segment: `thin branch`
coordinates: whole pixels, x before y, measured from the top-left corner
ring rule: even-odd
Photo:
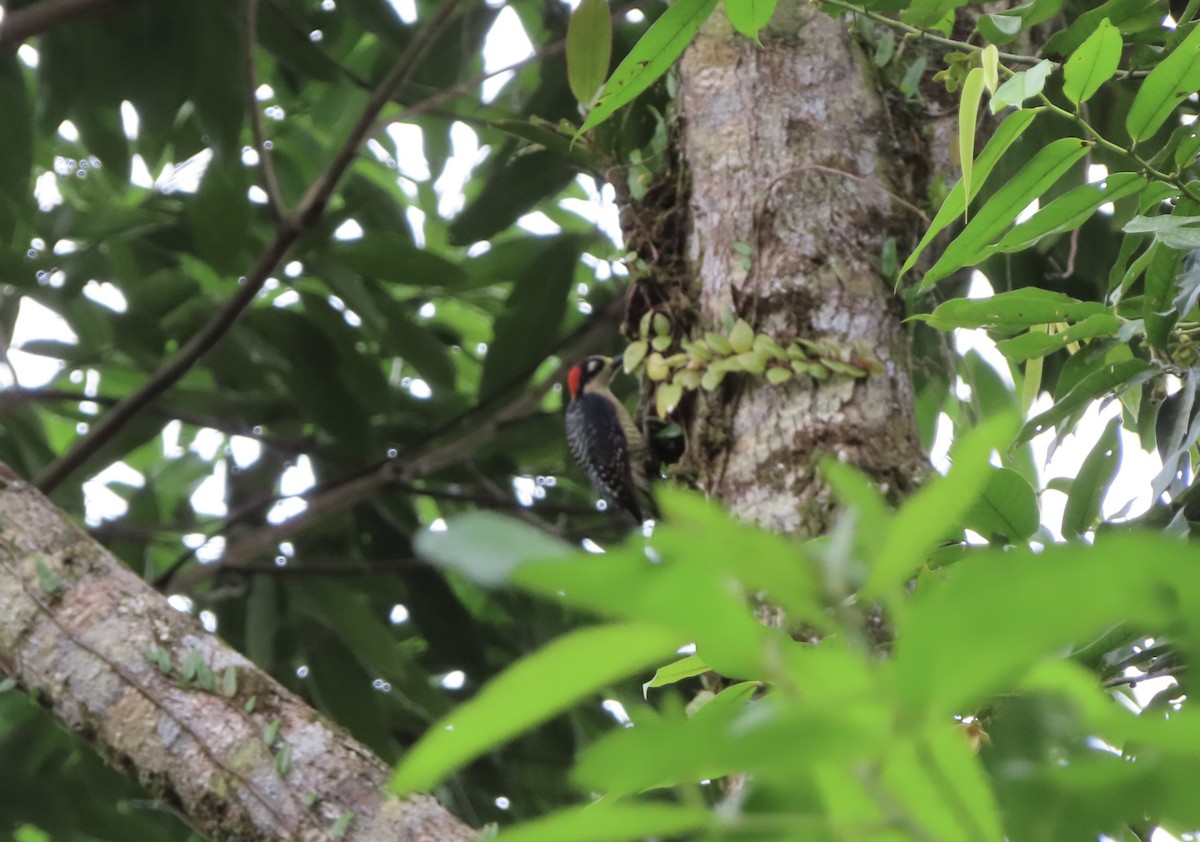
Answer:
[[[245,308],[251,303],[266,280],[298,237],[300,230],[290,227],[279,231],[235,295],[170,359],[157,369],[141,387],[121,400],[63,455],[53,462],[36,480],[36,486],[45,493],[51,492],[121,430],[129,421],[163,394],[188,372],[198,359],[213,347],[229,330]]]
[[[126,0],[42,0],[40,2],[7,12],[0,23],[0,50],[13,49],[31,37],[42,34],[60,25],[119,4]]]
[[[229,572],[245,576],[269,576],[283,578],[347,578],[381,574],[390,574],[400,569],[429,565],[421,558],[403,558],[381,561],[375,560],[364,563],[346,564],[290,564],[282,565],[254,564],[228,567],[221,563],[206,566],[200,569],[214,575],[221,572]]]
[[[1138,675],[1117,677],[1108,679],[1103,682],[1104,688],[1113,688],[1127,685],[1131,687],[1146,681],[1166,678],[1170,678],[1178,682],[1178,673],[1184,670],[1182,665],[1169,670],[1150,672]]]
[[[270,209],[278,223],[288,217],[288,212],[284,202],[273,160],[271,145],[267,138],[262,109],[257,98],[258,85],[255,56],[258,40],[258,16],[259,0],[243,0],[245,11],[243,47],[243,57],[247,105],[255,150],[258,157],[258,166]]]
[[[338,183],[358,154],[360,148],[370,134],[376,118],[398,89],[410,80],[418,66],[432,49],[448,23],[453,19],[462,0],[449,0],[440,6],[434,17],[422,32],[422,37],[414,39],[380,84],[376,86],[346,140],[329,166],[310,186],[300,203],[296,216],[298,226],[307,229],[318,221]]]
[[[462,0],[451,0],[439,8],[433,19],[421,30],[373,93],[334,159],[310,186],[294,217],[281,219],[274,238],[261,255],[249,275],[242,280],[240,290],[173,357],[157,369],[140,388],[123,399],[63,455],[53,462],[35,482],[44,493],[52,491],[109,441],[137,414],[181,379],[202,356],[220,341],[254,299],[268,278],[303,232],[315,225],[342,177],[352,162],[378,114],[398,86],[405,83],[431,49],[455,14]]]
[[[597,312],[586,323],[559,342],[552,352],[561,354],[565,359],[556,371],[535,387],[510,398],[489,416],[454,435],[448,435],[468,420],[490,410],[496,397],[480,403],[450,420],[404,454],[360,469],[346,478],[325,484],[321,491],[303,496],[309,506],[304,512],[279,524],[270,525],[249,534],[228,547],[219,565],[211,565],[177,575],[178,571],[194,554],[187,552],[156,580],[155,587],[186,591],[213,574],[210,570],[243,566],[274,549],[281,542],[334,514],[344,511],[373,496],[381,488],[398,484],[422,493],[413,481],[466,459],[509,425],[540,414],[542,398],[562,377],[576,358],[597,347],[611,335],[611,322],[617,319],[623,306],[623,299],[617,298],[606,308]],[[519,372],[509,383],[519,382],[533,373]],[[510,389],[502,388],[493,394],[504,397]],[[223,532],[233,524],[228,519],[219,531]]]
[[[866,9],[861,6],[842,0],[820,0],[824,4],[836,7],[901,31],[912,37],[947,47],[972,53],[982,52],[983,47],[966,42],[949,38]],[[1005,52],[998,52],[999,58],[1013,64],[1037,65],[1043,60],[1037,57]]]

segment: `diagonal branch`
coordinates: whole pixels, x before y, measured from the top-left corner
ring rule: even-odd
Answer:
[[[565,361],[540,383],[493,407],[490,403],[477,405],[451,420],[422,443],[409,452],[358,471],[341,481],[329,483],[305,497],[308,505],[304,512],[279,524],[268,525],[249,533],[227,548],[219,563],[176,575],[180,567],[191,558],[191,552],[185,554],[154,583],[161,588],[170,584],[173,591],[185,592],[217,570],[234,569],[248,564],[265,554],[272,553],[278,544],[328,517],[347,510],[372,497],[383,487],[399,485],[416,494],[422,493],[412,482],[467,459],[509,425],[540,413],[543,397],[564,375],[572,361],[598,348],[610,337],[623,309],[623,299],[616,298],[577,329],[563,338],[554,349]],[[514,376],[514,381],[528,377],[533,372],[527,371]],[[505,394],[509,390],[501,389],[496,394]]]
[[[132,765],[151,794],[178,810],[186,821],[209,838],[317,840],[463,842],[476,835],[425,794],[400,799],[385,794],[390,769],[344,731],[329,724],[301,700],[189,616],[176,611],[125,565],[71,523],[70,518],[0,463],[0,516],[5,524],[0,547],[0,669],[54,713],[70,730],[86,735],[112,763]],[[80,675],[101,692],[79,695]]]
[[[117,5],[126,0],[43,0],[34,4],[10,11],[5,15],[0,23],[0,50],[12,49],[28,39],[86,15]]]
[[[369,133],[376,118],[396,89],[410,78],[455,15],[463,0],[450,0],[440,6],[432,19],[413,40],[372,94],[334,159],[310,186],[294,215],[280,219],[276,235],[260,256],[251,272],[242,280],[240,289],[176,354],[157,369],[141,387],[123,399],[65,453],[51,464],[36,481],[39,488],[49,494],[119,432],[130,420],[182,378],[200,358],[220,341],[254,299],[267,280],[299,237],[318,222],[329,200]]]
[[[255,150],[258,157],[258,164],[269,207],[277,222],[284,220],[288,215],[276,173],[271,145],[266,136],[263,113],[257,98],[258,87],[255,54],[258,42],[258,0],[243,0],[245,9],[243,41],[243,57],[247,105]]]

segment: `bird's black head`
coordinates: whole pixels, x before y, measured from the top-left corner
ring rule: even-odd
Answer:
[[[575,400],[585,393],[589,387],[605,387],[620,364],[621,360],[620,356],[612,358],[597,355],[587,357],[572,367],[569,372],[567,381],[569,400]]]

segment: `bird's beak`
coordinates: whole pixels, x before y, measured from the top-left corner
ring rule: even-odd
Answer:
[[[613,367],[614,371],[619,371],[623,372],[623,354],[619,354],[611,358],[611,363]]]

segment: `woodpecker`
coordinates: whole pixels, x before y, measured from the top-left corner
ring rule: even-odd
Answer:
[[[647,443],[625,407],[610,391],[609,382],[620,363],[621,357],[590,356],[570,368],[567,381],[566,434],[570,450],[595,487],[611,506],[619,507],[629,513],[639,525],[647,518],[656,518],[657,514],[649,489],[649,481],[646,468],[649,458]]]

